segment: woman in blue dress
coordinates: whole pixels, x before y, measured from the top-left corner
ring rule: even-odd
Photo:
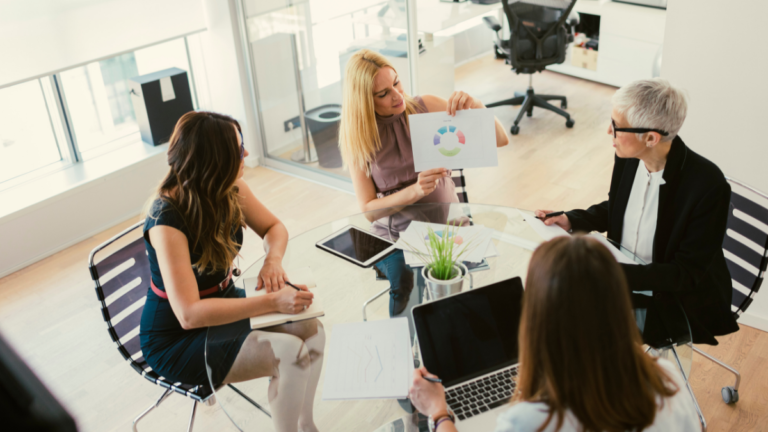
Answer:
[[[258,201],[243,179],[243,160],[248,154],[244,147],[239,123],[228,116],[207,112],[188,112],[178,121],[170,141],[168,152],[169,172],[160,184],[147,214],[144,235],[152,276],[152,282],[142,314],[140,337],[142,352],[149,365],[167,380],[189,384],[209,384],[206,370],[205,345],[208,328],[216,326],[217,341],[208,346],[208,364],[213,365],[211,380],[215,386],[270,376],[269,400],[276,431],[316,431],[312,407],[321,369],[325,338],[322,324],[316,319],[251,331],[248,318],[271,312],[297,313],[312,303],[313,295],[303,287],[298,291],[286,285],[287,276],[281,265],[289,235],[284,225]],[[246,226],[254,230],[264,241],[266,256],[259,275],[258,289],[266,289],[267,295],[249,298],[232,283],[233,263],[243,242],[243,230]]]

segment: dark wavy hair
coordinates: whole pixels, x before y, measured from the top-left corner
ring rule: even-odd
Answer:
[[[239,188],[234,184],[238,177],[241,163],[241,152],[237,137],[241,130],[239,123],[231,117],[213,112],[192,111],[183,115],[176,124],[168,148],[168,162],[170,169],[159,185],[151,202],[159,198],[168,202],[182,215],[190,237],[188,241],[191,248],[200,254],[200,259],[192,265],[202,272],[211,273],[228,270],[238,252],[238,245],[231,235],[245,223],[238,197]]]
[[[596,240],[582,236],[556,238],[544,243],[534,252],[528,268],[519,336],[520,356],[520,369],[514,401],[544,402],[549,408],[549,415],[539,432],[555,419],[558,430],[562,426],[566,410],[571,410],[580,423],[583,432],[643,430],[653,423],[657,410],[656,396],[669,397],[679,390],[655,361],[643,352],[641,336],[633,316],[628,286],[622,269],[608,250]]]

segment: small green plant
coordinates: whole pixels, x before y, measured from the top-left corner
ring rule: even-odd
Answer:
[[[428,227],[428,233],[426,238],[422,240],[426,246],[427,254],[420,252],[415,248],[406,242],[405,243],[411,250],[426,266],[430,268],[433,276],[438,280],[450,280],[457,276],[454,267],[455,263],[460,261],[460,257],[468,252],[468,248],[472,244],[474,240],[464,243],[454,259],[454,249],[458,246],[455,241],[459,226],[458,224],[451,221],[446,225],[446,229],[442,230],[442,235],[438,235],[431,227]]]

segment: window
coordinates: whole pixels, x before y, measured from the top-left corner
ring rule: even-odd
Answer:
[[[197,107],[197,99],[186,38],[181,38],[88,64],[50,76],[0,89],[0,190],[9,188],[32,175],[38,175],[48,170],[59,169],[80,161],[88,160],[120,147],[140,142],[139,128],[130,98],[129,79],[173,67],[187,71],[191,86],[193,101]]]
[[[56,107],[49,78],[43,78],[0,89],[0,184],[29,172],[65,161],[69,158],[67,145],[64,139],[60,121]]]

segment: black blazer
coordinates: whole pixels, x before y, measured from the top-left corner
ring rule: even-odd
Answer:
[[[685,311],[690,324],[694,343],[718,344],[714,336],[729,334],[739,329],[731,309],[732,284],[722,248],[729,211],[730,187],[721,171],[716,165],[689,149],[678,136],[673,140],[663,175],[666,184],[660,186],[657,224],[653,246],[653,263],[648,265],[622,265],[631,291],[653,291],[653,301],[639,307],[648,307],[644,337],[646,341],[663,339],[665,334],[676,332],[660,317],[679,311],[678,300]],[[623,159],[616,157],[612,177],[608,200],[584,210],[574,210],[566,213],[574,231],[588,231],[608,232],[608,238],[621,243],[624,216],[640,159]]]

